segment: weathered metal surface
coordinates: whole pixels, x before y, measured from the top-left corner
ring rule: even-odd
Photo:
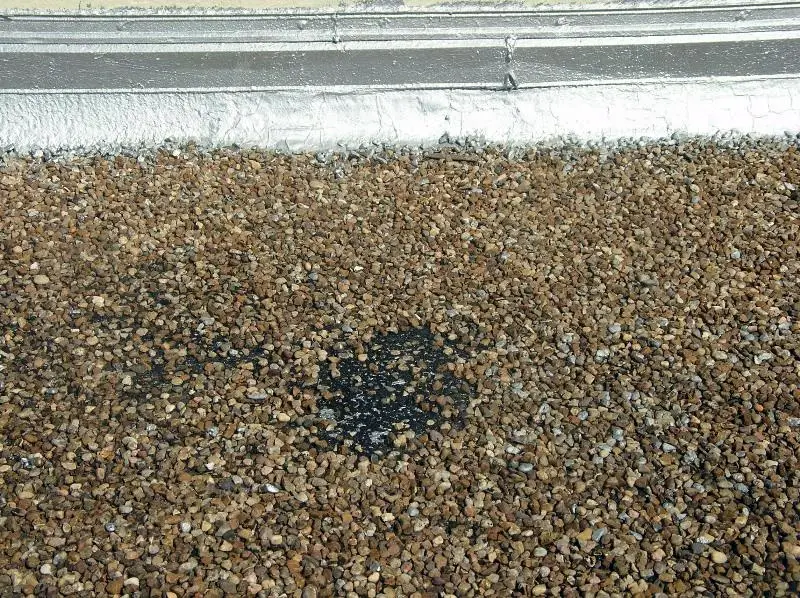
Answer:
[[[723,78],[787,77],[800,72],[800,3],[794,3],[705,8],[669,3],[658,9],[548,9],[500,11],[399,11],[348,13],[298,13],[150,14],[138,12],[67,15],[10,13],[0,20],[0,93],[26,90],[49,91],[269,90],[298,88],[471,89],[495,90],[550,86]]]

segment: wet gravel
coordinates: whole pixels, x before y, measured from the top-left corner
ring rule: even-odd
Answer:
[[[513,155],[490,149],[307,156],[187,149],[127,155],[3,157],[0,177],[0,596],[443,596],[784,595],[797,593],[800,580],[800,287],[800,155],[793,145],[742,140],[722,146],[703,140],[612,149],[533,149]]]

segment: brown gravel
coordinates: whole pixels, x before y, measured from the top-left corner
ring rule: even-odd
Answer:
[[[426,155],[279,156],[256,152],[161,151],[148,157],[82,157],[58,160],[6,157],[0,178],[0,595],[259,596],[440,596],[783,595],[797,592],[800,581],[800,256],[800,154],[796,149],[745,140],[731,148],[696,142],[618,150],[536,150],[514,160],[490,149],[451,160],[448,149]],[[434,396],[444,418],[420,434],[398,429],[388,437],[385,454],[362,454],[354,443],[327,443],[319,382],[349,356],[369,368],[371,342],[421,326],[449,356],[449,373],[473,388],[459,426],[445,415],[456,410]]]

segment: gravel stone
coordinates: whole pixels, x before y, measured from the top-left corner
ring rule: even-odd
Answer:
[[[599,542],[606,534],[608,530],[606,529],[608,528],[598,528],[592,531],[591,539],[595,541],[595,542]]]
[[[728,556],[722,552],[716,550],[712,550],[710,555],[713,562],[717,564],[723,564],[728,562]]]
[[[736,138],[500,149],[448,137],[435,152],[367,147],[314,155],[278,155],[256,150],[167,147],[110,154],[5,155],[0,163],[0,558],[0,595],[243,596],[597,596],[792,595],[800,581],[800,466],[800,348],[799,155],[795,142]]]

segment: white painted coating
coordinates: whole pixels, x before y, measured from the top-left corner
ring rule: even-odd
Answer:
[[[169,139],[180,143],[192,141],[205,146],[256,146],[284,151],[320,150],[378,142],[393,145],[434,146],[444,133],[456,138],[477,137],[496,144],[527,144],[572,136],[586,141],[632,137],[663,138],[675,133],[706,136],[728,131],[767,136],[800,131],[800,78],[763,80],[686,82],[557,87],[500,92],[467,90],[383,91],[378,90],[318,91],[306,89],[265,92],[36,94],[31,92],[0,95],[0,146],[17,150],[155,145]]]

